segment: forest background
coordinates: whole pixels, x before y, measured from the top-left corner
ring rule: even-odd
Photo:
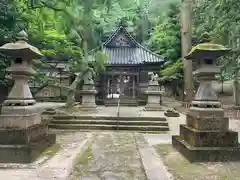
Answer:
[[[89,67],[88,59],[90,54],[94,52],[96,61],[93,68],[96,73],[101,73],[104,69],[106,62],[106,56],[101,52],[102,44],[107,38],[120,24],[125,26],[128,30],[136,39],[139,42],[157,54],[165,56],[166,62],[164,66],[159,70],[160,80],[163,84],[170,84],[178,89],[183,89],[183,63],[181,57],[181,49],[180,0],[78,0],[4,0],[0,0],[0,45],[13,41],[16,33],[23,29],[28,33],[31,44],[39,48],[45,57],[35,61],[35,68],[38,73],[34,80],[43,83],[52,81],[45,76],[42,70],[46,61],[50,59],[56,59],[69,62],[71,72],[80,74],[86,71]],[[233,49],[233,51],[230,56],[220,59],[221,69],[221,73],[218,77],[218,81],[234,80],[235,84],[238,82],[239,64],[239,52],[240,8],[239,10],[240,2],[237,0],[195,0],[193,3],[193,44],[201,42],[201,37],[204,32],[208,32],[213,42],[223,44]],[[7,57],[0,56],[0,84],[6,86],[8,83],[5,70],[10,61]]]

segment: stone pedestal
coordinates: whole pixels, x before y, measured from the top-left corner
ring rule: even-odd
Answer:
[[[145,110],[148,111],[158,111],[162,110],[162,108],[160,104],[160,97],[162,93],[162,91],[160,91],[160,88],[157,82],[150,82],[148,86],[148,88],[146,92],[144,93],[148,95],[147,104],[145,107]]]
[[[180,151],[189,161],[233,161],[240,160],[240,147],[238,143],[238,133],[233,131],[229,130],[229,118],[224,116],[224,110],[221,106],[221,103],[217,100],[215,95],[208,99],[215,99],[207,101],[206,96],[204,99],[204,93],[202,93],[202,99],[198,93],[192,103],[192,106],[186,116],[187,120],[187,125],[180,125],[180,136],[172,136],[172,143],[173,147]],[[203,101],[200,100],[203,99]]]
[[[97,107],[95,100],[95,96],[97,92],[95,89],[95,88],[94,84],[84,84],[82,90],[81,89],[82,98],[82,102],[80,106],[80,109],[83,111],[94,111],[98,108]]]
[[[30,45],[26,42],[27,38],[27,34],[23,31],[17,37],[18,42],[6,44],[0,47],[0,52],[11,57],[12,57],[12,64],[7,70],[11,75],[14,81],[14,85],[6,100],[4,102],[1,110],[0,121],[0,163],[30,163],[37,159],[44,150],[55,143],[56,139],[56,135],[50,134],[47,133],[48,129],[46,125],[41,122],[41,117],[39,108],[36,104],[36,102],[33,98],[28,85],[28,81],[31,75],[35,73],[31,66],[32,59],[42,56],[38,49]]]

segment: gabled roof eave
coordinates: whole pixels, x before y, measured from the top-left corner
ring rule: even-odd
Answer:
[[[135,39],[127,30],[125,30],[127,29],[122,26],[121,26],[117,29],[116,30],[103,44],[103,46],[105,46],[106,47],[121,30],[127,35],[136,46],[140,45],[139,44]]]

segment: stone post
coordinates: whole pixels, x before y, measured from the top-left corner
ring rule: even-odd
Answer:
[[[33,98],[28,85],[28,81],[31,75],[35,74],[35,72],[32,68],[32,59],[38,58],[42,56],[41,52],[36,48],[30,45],[26,41],[28,40],[28,36],[25,31],[21,31],[16,37],[17,41],[14,43],[8,43],[0,47],[0,52],[3,54],[12,58],[11,66],[6,70],[14,80],[14,85],[6,100],[4,101],[0,118],[0,137],[1,135],[0,144],[0,163],[29,163],[35,160],[40,154],[43,151],[48,147],[55,143],[56,139],[56,135],[47,134],[47,126],[41,123],[41,114],[39,106]]]

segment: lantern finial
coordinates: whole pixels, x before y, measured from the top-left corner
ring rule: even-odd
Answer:
[[[16,40],[21,40],[28,41],[28,34],[23,30],[19,32],[16,36]]]

